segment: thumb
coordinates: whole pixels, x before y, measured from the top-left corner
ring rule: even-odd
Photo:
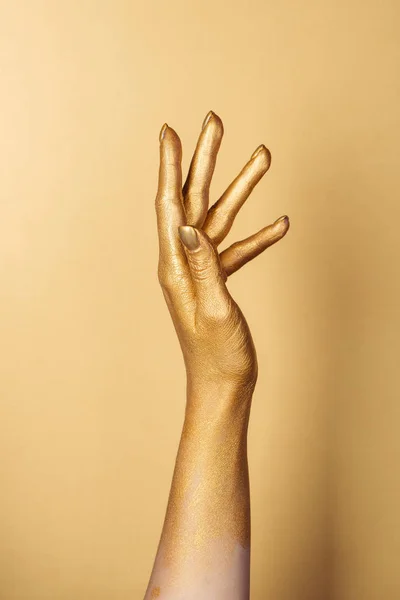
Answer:
[[[226,301],[230,296],[225,284],[227,277],[224,271],[218,254],[207,235],[203,231],[191,226],[186,225],[178,227],[179,236],[184,246],[192,278],[195,288],[195,292],[197,297],[201,303],[214,302],[217,300]]]

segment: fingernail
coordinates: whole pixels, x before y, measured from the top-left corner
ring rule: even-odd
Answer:
[[[203,122],[202,126],[202,130],[204,129],[214,114],[212,110],[210,110],[206,116]]]
[[[263,149],[267,150],[267,149],[264,144],[262,144],[258,146],[251,156],[250,160],[255,158]]]
[[[289,223],[289,217],[287,215],[283,215],[285,216],[282,216],[276,220],[274,224],[276,224],[280,222],[284,222]]]
[[[179,226],[178,229],[180,238],[184,245],[191,251],[198,249],[200,246],[200,242],[196,231],[193,227],[189,226]]]
[[[161,129],[159,136],[159,141],[161,142],[165,135],[165,133],[168,127],[167,123],[164,123],[164,124]]]

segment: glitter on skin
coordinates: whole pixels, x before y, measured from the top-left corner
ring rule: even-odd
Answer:
[[[202,570],[215,566],[215,561],[212,557],[212,547],[217,544],[225,550],[219,553],[219,567],[222,561],[228,565],[237,543],[244,548],[250,547],[250,523],[249,492],[246,439],[250,402],[248,397],[236,393],[227,398],[219,398],[220,406],[216,414],[206,408],[201,416],[197,410],[195,419],[188,412],[183,430],[174,477],[174,482],[168,503],[166,524],[163,534],[163,562],[175,580],[174,574],[182,576],[182,565],[193,561],[197,569]]]
[[[258,373],[257,355],[247,321],[225,285],[228,277],[285,235],[289,227],[289,219],[285,216],[246,239],[236,242],[219,254],[218,247],[230,230],[237,213],[255,186],[269,169],[271,159],[269,151],[262,143],[219,199],[209,208],[209,187],[223,133],[223,125],[219,116],[211,110],[204,123],[185,183],[182,188],[182,146],[178,133],[164,123],[160,137],[160,158],[158,188],[155,202],[159,242],[158,278],[182,349],[188,381],[185,421],[177,457],[164,525],[152,575],[163,587],[163,596],[177,600],[186,598],[189,585],[192,599],[214,597],[247,600],[249,591],[250,525],[250,508],[247,454],[247,429],[252,396]]]

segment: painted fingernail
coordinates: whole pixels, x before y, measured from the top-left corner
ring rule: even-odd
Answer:
[[[181,240],[188,250],[192,251],[198,249],[200,246],[200,242],[196,231],[193,227],[189,226],[179,226],[178,229],[179,235]]]
[[[251,156],[250,160],[254,159],[263,149],[267,150],[267,149],[264,144],[262,144],[258,146]]]
[[[210,120],[213,116],[214,114],[212,110],[210,110],[206,116],[203,122],[202,126],[202,130],[204,129]]]
[[[281,222],[289,223],[289,217],[287,215],[283,215],[285,216],[282,216],[276,220],[274,224],[277,224]]]
[[[164,123],[164,124],[161,129],[159,136],[159,141],[161,142],[165,135],[165,133],[168,127],[167,123]]]

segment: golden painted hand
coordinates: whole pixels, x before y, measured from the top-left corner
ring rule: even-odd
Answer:
[[[258,147],[242,170],[218,200],[209,209],[209,188],[224,130],[221,119],[211,110],[205,119],[183,188],[181,167],[182,151],[180,139],[174,130],[165,123],[160,133],[160,163],[156,207],[159,241],[158,277],[182,348],[188,379],[193,382],[223,382],[248,386],[255,385],[258,373],[257,358],[251,334],[244,316],[227,289],[226,282],[229,276],[285,235],[289,227],[289,220],[286,215],[247,238],[233,244],[219,254],[217,249],[228,233],[240,208],[270,166],[270,152],[263,144]]]

